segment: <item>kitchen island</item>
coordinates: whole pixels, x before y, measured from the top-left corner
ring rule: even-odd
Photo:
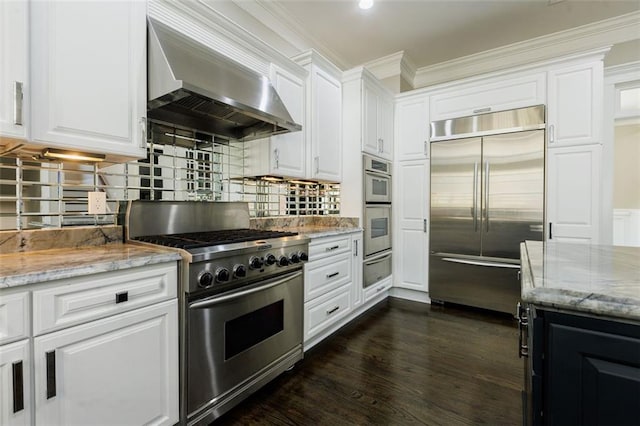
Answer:
[[[640,282],[640,248],[573,244],[554,242],[527,241],[521,245],[522,274],[521,278],[523,308],[519,314],[521,325],[520,354],[526,357],[524,411],[526,424],[640,424]]]

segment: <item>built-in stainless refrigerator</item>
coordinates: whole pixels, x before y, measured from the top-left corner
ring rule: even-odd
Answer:
[[[520,267],[519,243],[525,240],[542,240],[544,235],[544,155],[545,149],[544,106],[521,109],[441,121],[431,123],[431,185],[429,295],[433,301],[451,302],[515,314],[520,295],[519,271]]]

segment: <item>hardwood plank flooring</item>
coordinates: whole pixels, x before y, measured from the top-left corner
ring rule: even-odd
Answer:
[[[523,378],[523,363],[517,354],[518,331],[515,320],[510,316],[451,306],[434,306],[390,298],[372,309],[306,353],[305,358],[292,370],[283,374],[217,420],[213,425],[366,425],[373,424],[396,425],[521,425],[521,393]]]

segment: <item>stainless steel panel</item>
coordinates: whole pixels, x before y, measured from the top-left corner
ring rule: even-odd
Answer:
[[[545,125],[545,109],[544,105],[535,106],[517,109],[450,119],[431,122],[431,141],[446,140],[499,134],[538,129],[544,129]]]
[[[371,171],[388,175],[391,175],[391,162],[381,159],[370,156],[365,154],[363,158],[364,167],[365,171]]]
[[[125,220],[127,227],[127,240],[140,236],[160,235],[193,232],[203,232],[217,230],[250,228],[248,202],[212,202],[190,201],[151,201],[135,200],[128,203]]]
[[[544,131],[538,130],[487,137],[483,137],[482,148],[482,189],[482,256],[499,257],[519,259],[520,255],[519,244],[525,240],[543,240],[544,198]]]
[[[432,251],[476,255],[480,255],[481,243],[480,223],[481,139],[477,138],[431,143],[431,221],[430,246]]]
[[[365,203],[391,203],[391,180],[390,176],[384,174],[366,171],[364,175],[365,199]]]
[[[366,288],[391,275],[392,271],[392,252],[388,252],[377,256],[374,256],[364,261],[363,266],[363,287]]]
[[[429,295],[432,300],[456,303],[471,306],[508,313],[515,315],[517,302],[520,301],[520,284],[518,276],[519,268],[517,263],[513,263],[508,259],[500,260],[481,257],[458,257],[451,255],[443,255],[431,254],[430,259]],[[453,260],[465,260],[468,262],[458,262]]]
[[[391,249],[391,205],[366,205],[364,216],[365,221],[364,234],[364,253],[365,257],[387,250]]]
[[[303,282],[302,273],[299,271],[258,284],[264,289],[245,294],[238,298],[230,298],[210,306],[208,303],[216,300],[218,296],[208,299],[200,300],[189,305],[187,309],[187,364],[187,415],[189,420],[201,416],[204,411],[215,410],[237,397],[244,387],[254,383],[256,378],[268,376],[269,367],[279,361],[281,357],[294,350],[302,355],[303,315]],[[282,313],[278,310],[265,315],[263,326],[268,329],[271,322],[282,321],[282,330],[276,333],[265,331],[265,338],[246,348],[229,353],[231,346],[229,338],[234,336],[226,332],[227,324],[243,316],[282,303]],[[262,326],[245,330],[248,335],[263,333]],[[275,286],[269,286],[275,282],[280,282]]]

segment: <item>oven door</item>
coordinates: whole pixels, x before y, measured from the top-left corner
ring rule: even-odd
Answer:
[[[302,354],[303,318],[302,314],[303,288],[303,272],[299,270],[292,273],[263,281],[255,286],[213,296],[188,303],[187,360],[187,414],[190,418],[229,400],[268,372],[274,366],[293,351]]]
[[[387,203],[391,203],[391,181],[390,176],[383,174],[367,171],[364,176],[365,180],[364,184],[365,190],[365,203],[375,203],[380,202]]]
[[[364,246],[364,256],[367,257],[373,254],[391,249],[391,205],[367,205],[365,208]]]

